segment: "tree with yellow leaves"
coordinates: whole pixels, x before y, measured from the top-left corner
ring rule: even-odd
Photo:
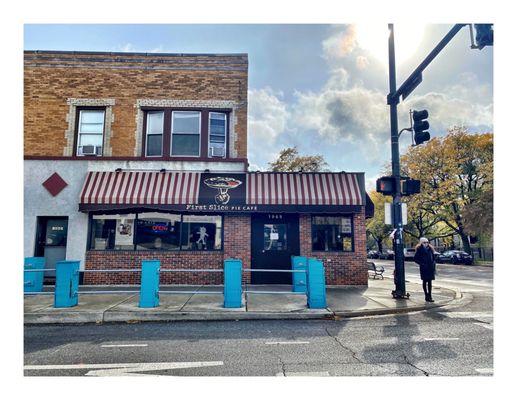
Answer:
[[[391,225],[386,225],[384,218],[384,202],[391,202],[391,199],[375,191],[370,191],[369,195],[374,205],[375,212],[373,217],[367,220],[366,228],[366,232],[375,242],[380,253],[383,253],[383,244],[388,237],[392,229]]]
[[[280,151],[278,158],[273,162],[269,162],[269,170],[277,172],[316,172],[327,171],[328,164],[327,164],[322,155],[306,156],[300,156],[297,147],[290,147]]]
[[[469,134],[465,127],[455,127],[450,129],[447,136],[434,138],[424,145],[412,147],[401,159],[402,170],[405,175],[421,180],[421,193],[407,198],[408,206],[414,212],[421,213],[425,220],[435,224],[441,222],[449,229],[460,236],[465,251],[470,253],[469,235],[473,236],[484,233],[491,233],[493,214],[492,200],[493,182],[493,133]]]

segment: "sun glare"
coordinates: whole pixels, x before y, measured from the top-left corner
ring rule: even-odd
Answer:
[[[387,24],[357,24],[355,27],[358,46],[364,49],[380,61],[386,66],[388,65],[388,40],[389,32]],[[398,65],[408,60],[416,51],[422,40],[424,32],[424,27],[420,24],[394,24],[395,36],[395,58]]]

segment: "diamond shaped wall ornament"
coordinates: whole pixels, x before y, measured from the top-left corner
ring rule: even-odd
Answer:
[[[56,196],[57,195],[68,185],[61,177],[56,171],[54,174],[53,174],[42,184],[52,196]]]

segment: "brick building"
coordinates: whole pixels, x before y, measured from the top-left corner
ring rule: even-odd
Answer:
[[[81,270],[139,268],[143,259],[160,259],[165,268],[220,269],[225,258],[241,258],[244,266],[256,269],[290,269],[290,255],[301,254],[324,259],[328,284],[367,285],[365,219],[371,204],[365,192],[363,173],[273,173],[247,172],[247,110],[248,60],[246,54],[162,54],[26,51],[24,57],[24,250],[26,256],[44,256],[49,269],[60,259],[81,260]],[[222,275],[202,272],[162,273],[162,283],[220,284]],[[84,283],[138,283],[139,274],[98,272],[84,274]],[[288,283],[292,275],[283,273],[255,272],[244,274],[244,281],[254,283]]]

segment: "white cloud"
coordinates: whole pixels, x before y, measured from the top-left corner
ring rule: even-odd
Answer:
[[[321,43],[330,70],[327,82],[317,91],[295,91],[291,102],[285,101],[282,93],[269,88],[249,90],[249,157],[256,168],[265,169],[269,161],[274,160],[282,148],[297,145],[303,154],[321,154],[323,150],[331,168],[353,168],[357,170],[368,168],[382,170],[389,160],[390,140],[389,108],[386,102],[386,89],[379,75],[382,71],[375,65],[376,61],[367,58],[357,44],[356,33],[352,26],[345,31],[336,32]],[[492,128],[493,108],[491,85],[479,83],[476,74],[464,73],[450,79],[453,83],[422,95],[413,94],[408,100],[399,104],[399,129],[409,126],[409,108],[429,110],[432,134],[445,134],[448,128],[455,125],[465,125],[472,131]],[[401,152],[411,142],[410,135],[404,134],[400,138]],[[367,187],[373,187],[376,178],[370,178]]]
[[[360,55],[356,57],[356,66],[359,70],[363,70],[367,68],[370,63],[368,58],[366,56]]]
[[[119,46],[119,51],[126,52],[135,52],[137,51],[135,47],[132,43],[126,43],[124,44]]]
[[[365,158],[376,158],[379,154],[379,148],[388,137],[388,114],[384,95],[380,92],[369,90],[363,87],[355,87],[347,89],[335,90],[327,87],[319,93],[297,93],[293,114],[293,123],[297,125],[298,129],[309,129],[314,131],[325,141],[336,143],[348,143],[354,146],[356,151],[363,151]]]
[[[259,140],[262,142],[271,143],[276,137],[276,136],[285,130],[288,117],[287,105],[281,100],[282,92],[275,92],[270,88],[264,88],[266,89],[252,90],[249,91],[249,134],[249,138]]]
[[[163,45],[161,44],[151,49],[139,49],[133,44],[129,42],[124,44],[117,46],[116,51],[127,52],[139,52],[156,53],[164,52]]]
[[[376,175],[374,176],[373,176],[365,178],[365,187],[367,192],[371,191],[376,189],[376,182],[380,175]]]
[[[454,93],[440,93],[433,92],[414,97],[401,107],[400,113],[408,112],[410,108],[417,109],[427,109],[429,113],[429,121],[432,130],[445,132],[450,127],[454,125],[464,125],[471,128],[482,127],[490,128],[493,123],[493,103],[485,104],[454,97]],[[466,92],[469,89],[463,88]]]
[[[255,90],[250,90],[248,94],[248,156],[256,163],[256,167],[262,169],[266,168],[268,162],[274,160],[280,148],[277,148],[276,144],[278,136],[286,131],[287,122],[289,118],[289,112],[287,108],[287,104],[282,100],[283,94],[280,92],[276,92],[269,88]]]
[[[156,47],[146,51],[149,53],[160,53],[164,52],[163,45],[160,44],[160,45]]]
[[[355,49],[357,45],[355,25],[349,25],[345,31],[340,31],[323,41],[322,46],[323,46],[324,56],[327,60],[334,59],[338,59],[346,57]]]
[[[349,85],[349,81],[350,75],[348,71],[344,68],[336,68],[331,72],[331,76],[325,85],[325,89],[332,90],[341,90],[346,89]]]

